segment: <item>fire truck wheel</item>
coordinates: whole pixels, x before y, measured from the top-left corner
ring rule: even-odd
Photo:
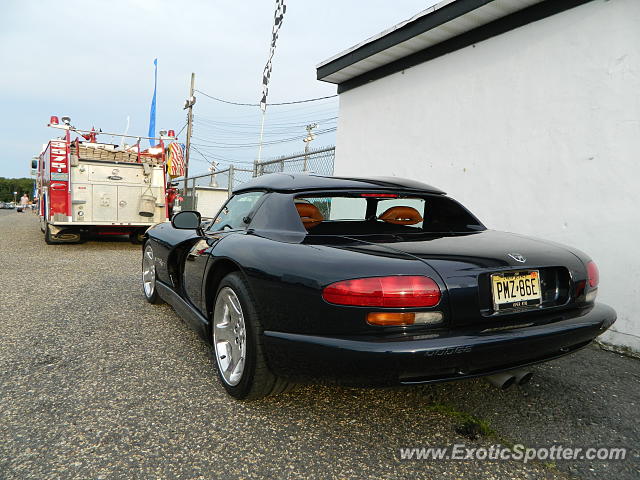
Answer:
[[[83,243],[84,239],[80,231],[64,230],[59,233],[55,236],[52,235],[49,225],[47,224],[45,228],[45,242],[50,245],[54,244],[71,243]]]
[[[131,232],[129,236],[131,243],[135,244],[140,245],[143,243],[144,239],[144,233],[146,232],[142,231],[138,230],[139,231],[135,231]]]
[[[46,224],[44,231],[44,237],[46,244],[51,245],[61,243],[58,241],[54,240],[53,236],[52,235],[48,224]]]
[[[147,301],[152,304],[160,304],[164,302],[158,294],[156,286],[156,280],[155,257],[151,244],[147,243],[144,249],[142,263],[142,281],[144,294]]]

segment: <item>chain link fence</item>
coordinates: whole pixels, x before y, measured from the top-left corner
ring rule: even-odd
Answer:
[[[335,146],[310,150],[292,155],[284,156],[256,163],[254,169],[238,168],[232,165],[228,168],[205,174],[190,177],[186,178],[186,188],[184,178],[172,180],[181,199],[179,207],[182,210],[197,210],[205,217],[213,216],[231,194],[234,188],[256,176],[279,172],[298,173],[314,173],[324,175],[332,175],[334,170]]]
[[[232,165],[228,168],[205,174],[189,177],[186,179],[176,179],[172,182],[176,185],[180,197],[182,197],[180,204],[180,210],[198,210],[205,216],[209,216],[207,210],[210,210],[218,204],[220,200],[228,198],[235,187],[253,178],[253,170],[249,169],[237,168]]]
[[[292,155],[285,156],[257,163],[256,166],[256,176],[271,173],[281,172],[298,173],[314,173],[322,175],[332,175],[334,170],[335,146],[324,147]]]

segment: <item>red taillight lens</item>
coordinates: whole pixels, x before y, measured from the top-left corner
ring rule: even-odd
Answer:
[[[430,307],[438,304],[441,297],[440,289],[433,279],[423,276],[390,276],[386,277],[376,277],[356,279],[337,282],[326,287],[323,291],[323,298],[328,302],[341,305],[388,307]]]
[[[591,261],[586,264],[587,270],[589,283],[590,287],[597,287],[599,283],[599,271],[595,263],[596,262]]]

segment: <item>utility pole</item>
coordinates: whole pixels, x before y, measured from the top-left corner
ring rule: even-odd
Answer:
[[[183,193],[186,197],[187,194],[187,182],[190,153],[193,119],[193,106],[197,100],[194,95],[195,83],[195,73],[192,73],[190,85],[189,96],[185,102],[184,109],[188,110],[187,115],[186,149],[185,156],[184,186]],[[188,208],[192,208],[191,204]]]
[[[307,172],[308,154],[310,142],[314,140],[314,136],[311,131],[318,126],[315,122],[306,126],[307,133],[307,137],[302,140],[305,142],[305,150],[304,159],[303,172]]]

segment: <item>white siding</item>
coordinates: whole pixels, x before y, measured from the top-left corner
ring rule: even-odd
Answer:
[[[393,175],[421,180],[443,189],[466,205],[490,228],[540,236],[574,246],[590,254],[601,269],[600,299],[618,310],[618,321],[604,340],[640,351],[640,120],[640,2],[636,0],[597,0],[341,94],[335,170],[337,175]],[[517,197],[522,200],[512,205],[508,199]]]

